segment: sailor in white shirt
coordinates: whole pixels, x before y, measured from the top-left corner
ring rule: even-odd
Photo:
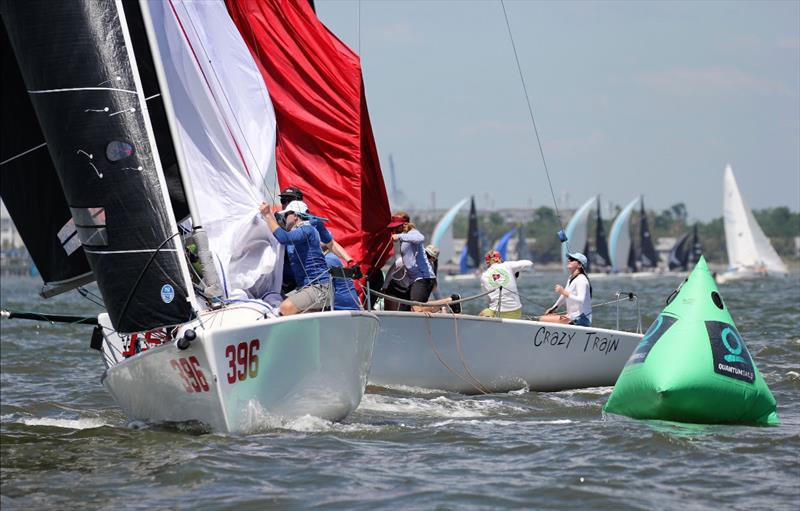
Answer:
[[[517,289],[516,274],[533,266],[532,260],[510,261],[503,262],[499,251],[493,250],[486,254],[485,259],[488,268],[481,276],[481,286],[484,291],[492,291],[488,294],[490,302],[489,307],[480,312],[480,316],[505,318],[510,319],[520,319],[522,315],[522,307]]]
[[[540,317],[540,321],[585,326],[590,326],[592,318],[591,292],[591,286],[584,269],[588,261],[585,255],[578,252],[568,254],[567,268],[570,274],[566,287],[555,285],[554,291],[560,295],[553,306],[545,311],[545,315]],[[566,304],[566,314],[561,315],[552,313],[562,304]]]

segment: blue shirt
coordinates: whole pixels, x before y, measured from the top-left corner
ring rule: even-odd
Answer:
[[[298,289],[312,283],[317,284],[329,283],[330,277],[320,244],[320,235],[318,231],[321,227],[315,227],[304,221],[290,231],[280,228],[276,229],[273,233],[278,242],[286,246],[289,260]],[[323,225],[321,228],[327,233],[327,229]]]
[[[424,249],[423,243],[425,239],[423,234],[415,228],[405,233],[399,234],[397,239],[401,241],[400,248],[401,256],[409,278],[411,282],[422,279],[430,279],[435,277]]]
[[[358,294],[356,291],[352,280],[348,278],[333,278],[334,296],[334,310],[360,310],[358,299]],[[329,268],[343,267],[341,260],[334,254],[329,252],[325,256],[325,260]]]

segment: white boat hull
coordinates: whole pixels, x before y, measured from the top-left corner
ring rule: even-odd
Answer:
[[[155,423],[197,421],[221,432],[248,432],[259,428],[267,418],[284,419],[310,415],[329,420],[341,420],[357,408],[364,392],[379,324],[374,314],[366,312],[336,311],[270,319],[240,311],[239,313],[223,312],[228,318],[203,317],[204,328],[198,324],[190,325],[198,335],[187,349],[179,350],[175,342],[151,348],[109,367],[103,377],[103,383],[123,411],[131,418]]]
[[[642,334],[522,320],[511,320],[462,315],[409,313],[384,311],[377,313],[381,323],[380,333],[377,339],[369,383],[378,386],[409,386],[472,394],[486,392],[505,392],[526,387],[537,392],[613,385],[630,355],[642,338]]]

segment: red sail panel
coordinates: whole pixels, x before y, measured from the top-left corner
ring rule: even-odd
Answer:
[[[277,136],[276,163],[280,188],[295,186],[301,188],[311,213],[331,219],[327,226],[336,239],[365,270],[381,266],[391,252],[390,232],[386,227],[390,220],[390,210],[367,108],[359,57],[324,26],[307,2],[292,0],[226,0],[229,12],[262,71],[276,112]]]

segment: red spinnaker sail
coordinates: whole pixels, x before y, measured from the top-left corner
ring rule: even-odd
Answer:
[[[226,0],[229,12],[262,71],[276,112],[277,136],[276,163],[280,187],[296,186],[301,189],[311,212],[330,219],[328,226],[334,237],[365,270],[380,266],[390,254],[390,232],[386,227],[390,220],[390,210],[367,108],[359,57],[324,26],[306,1],[290,0]]]

